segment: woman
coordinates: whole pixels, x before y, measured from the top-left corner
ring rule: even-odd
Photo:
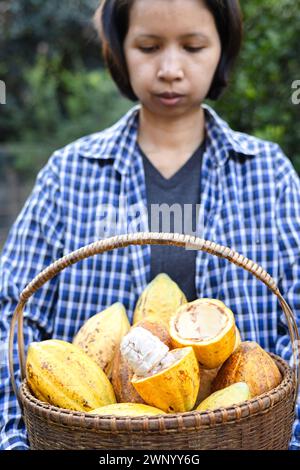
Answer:
[[[182,233],[192,233],[235,249],[263,266],[274,278],[298,318],[300,310],[300,184],[292,165],[276,144],[234,131],[209,107],[203,104],[205,98],[217,99],[228,84],[229,75],[240,48],[242,33],[242,22],[238,1],[192,0],[107,0],[102,3],[94,18],[102,40],[104,56],[112,76],[122,94],[139,103],[109,129],[80,139],[55,152],[39,175],[32,193],[11,230],[1,258],[1,331],[6,342],[12,313],[22,288],[47,265],[64,255],[103,236],[136,231],[178,231],[180,221]],[[257,341],[267,350],[275,352],[289,361],[291,353],[287,328],[275,296],[256,278],[226,261],[201,252],[173,247],[145,245],[125,247],[81,262],[67,269],[37,292],[25,312],[24,327],[26,344],[52,337],[70,340],[86,319],[117,301],[124,303],[131,321],[135,302],[149,281],[159,272],[166,272],[181,286],[189,301],[199,297],[219,298],[232,309],[243,339]],[[25,449],[28,445],[25,429],[9,381],[8,367],[5,360],[1,370],[1,446],[7,449]],[[158,205],[175,206],[168,230],[160,223]],[[299,424],[296,420],[291,449],[300,447]],[[186,207],[190,209],[189,224],[184,224]]]

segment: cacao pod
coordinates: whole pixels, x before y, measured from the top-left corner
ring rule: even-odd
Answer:
[[[271,390],[280,384],[282,379],[281,374],[276,364],[269,354],[255,342],[247,341],[241,343],[235,352],[225,361],[212,384],[212,390],[215,391],[222,389],[237,382],[246,382],[250,389],[251,396],[254,397]]]
[[[224,407],[228,407],[245,401],[250,399],[251,395],[250,390],[246,382],[238,382],[218,391],[213,393],[203,401],[200,404],[197,408],[198,411],[213,410],[218,409]]]
[[[180,306],[170,320],[170,333],[174,347],[192,346],[201,366],[206,369],[214,369],[218,367],[230,356],[234,349],[236,340],[236,332],[234,316],[231,310],[226,307],[224,303],[216,299],[202,298]]]
[[[131,383],[131,380],[134,374],[133,370],[128,363],[125,357],[123,357],[119,347],[113,362],[112,373],[111,378],[117,401],[122,402],[144,403],[144,401],[135,389]],[[156,336],[170,349],[172,345],[170,336],[166,325],[151,319],[145,319],[135,324],[130,328],[141,327],[149,331]]]
[[[116,302],[106,309],[88,319],[80,329],[73,340],[73,344],[79,347],[102,368],[109,378],[111,377],[113,359],[116,353],[119,348],[120,342],[124,335],[129,331],[130,326],[125,309],[121,302]]]
[[[159,322],[164,322],[168,325],[170,317],[174,314],[179,306],[187,302],[187,300],[184,294],[177,284],[165,273],[160,273],[151,281],[139,297],[134,311],[133,324],[134,324],[146,318],[150,318]]]
[[[186,347],[187,348],[176,349],[169,352],[168,361],[162,365],[162,370],[158,365],[151,376],[141,377],[134,375],[131,382],[139,394],[147,404],[158,408],[169,413],[190,411],[194,407],[199,389],[200,379],[198,361],[192,348]],[[172,356],[174,362],[170,364],[170,356]]]
[[[145,403],[141,396],[137,392],[131,383],[131,380],[134,374],[132,369],[125,358],[124,358],[119,350],[116,355],[113,363],[112,378],[111,377],[113,387],[115,392],[117,402],[124,403],[132,402],[133,403]]]
[[[116,402],[115,395],[111,384],[103,371],[89,356],[76,346],[67,342],[53,339],[40,342],[34,342],[29,345],[26,363],[26,375],[28,384],[33,394],[39,399],[58,407],[80,411],[89,411]]]
[[[91,414],[95,414],[105,416],[103,415],[127,416],[131,417],[140,416],[153,416],[158,415],[165,414],[165,412],[157,408],[149,406],[150,405],[131,403],[118,403],[116,404],[108,405],[89,412]]]

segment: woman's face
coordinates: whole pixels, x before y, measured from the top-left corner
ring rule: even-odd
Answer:
[[[181,115],[192,109],[200,106],[209,91],[221,54],[221,45],[220,40],[213,16],[206,6],[203,0],[135,0],[130,13],[130,20],[129,29],[124,42],[124,51],[132,88],[142,104],[151,112],[167,115]],[[183,95],[178,99],[165,101],[157,95],[168,92]]]

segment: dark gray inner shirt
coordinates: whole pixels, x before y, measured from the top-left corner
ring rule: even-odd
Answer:
[[[200,203],[200,180],[202,157],[205,147],[205,140],[182,167],[170,178],[166,179],[152,164],[139,146],[139,150],[143,158],[146,186],[149,230],[155,232],[174,232],[188,234],[192,234],[196,231],[197,215],[197,207]],[[174,246],[156,245],[151,245],[151,280],[158,274],[163,272],[169,275],[181,288],[189,301],[197,299],[195,284],[195,264],[197,251]]]

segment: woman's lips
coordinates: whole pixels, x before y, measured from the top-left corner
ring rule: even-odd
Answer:
[[[175,95],[171,97],[166,96],[162,95],[157,95],[157,97],[162,104],[166,106],[173,106],[178,104],[183,99],[183,95]]]

